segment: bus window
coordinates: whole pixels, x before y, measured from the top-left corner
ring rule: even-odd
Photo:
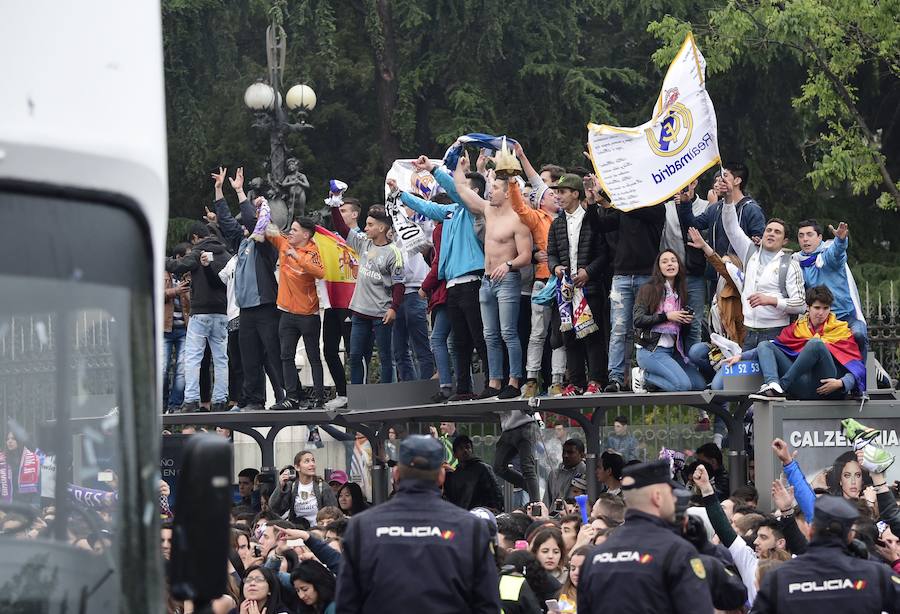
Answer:
[[[153,472],[135,465],[137,434],[153,428],[155,367],[153,363],[152,266],[146,233],[126,209],[85,200],[0,191],[0,213],[7,222],[0,231],[0,454],[0,612],[118,611],[124,586],[121,535],[129,534],[128,523],[149,523],[148,510],[137,509],[137,491],[153,481]]]

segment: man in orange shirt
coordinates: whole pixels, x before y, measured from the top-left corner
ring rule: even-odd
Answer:
[[[517,143],[514,148],[516,154],[522,164],[523,170],[532,186],[531,199],[534,207],[526,203],[517,185],[512,186],[510,197],[513,209],[531,232],[534,243],[538,250],[535,255],[534,283],[532,291],[533,297],[544,288],[550,276],[550,272],[547,263],[547,249],[549,229],[559,210],[556,193],[548,187],[526,157],[521,145]],[[522,390],[522,398],[538,397],[540,391],[538,380],[541,370],[544,346],[551,320],[553,307],[531,303],[531,331],[526,356],[526,382]],[[559,388],[556,393],[560,392],[566,365],[564,348],[558,348],[553,351],[551,372],[553,381]]]
[[[300,409],[300,384],[295,358],[298,341],[302,335],[307,357],[312,372],[313,392],[310,407],[321,408],[324,398],[324,374],[319,345],[321,326],[316,280],[324,278],[325,272],[316,243],[311,240],[315,232],[315,224],[310,218],[299,218],[292,223],[287,239],[278,233],[267,233],[267,239],[278,249],[280,267],[277,306],[282,313],[279,323],[280,350],[286,394],[283,401],[272,406],[272,410],[289,410]]]

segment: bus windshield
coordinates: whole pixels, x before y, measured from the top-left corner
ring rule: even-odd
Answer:
[[[151,277],[146,235],[126,210],[80,200],[6,191],[0,193],[0,211],[7,220],[0,243],[0,416],[3,437],[0,452],[0,612],[118,612],[123,588],[121,554],[128,545],[119,540],[127,523],[151,523],[134,509],[135,488],[121,488],[136,478],[135,437],[139,410],[138,391],[153,385],[152,348],[145,340],[152,338]]]

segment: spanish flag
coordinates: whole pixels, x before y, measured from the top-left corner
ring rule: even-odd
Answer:
[[[342,237],[320,226],[316,226],[316,232],[314,240],[318,247],[320,255],[325,271],[324,283],[330,308],[348,308],[354,291],[357,277],[359,261],[356,253],[345,241]]]
[[[858,346],[847,323],[838,319],[832,312],[820,330],[814,330],[810,325],[807,315],[803,315],[795,322],[784,328],[773,343],[791,358],[796,358],[799,353],[810,339],[819,338],[824,342],[832,357],[847,369],[856,379],[858,391],[863,393],[866,383],[865,366]]]

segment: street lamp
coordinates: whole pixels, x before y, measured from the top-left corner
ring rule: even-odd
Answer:
[[[306,84],[298,84],[291,87],[283,99],[281,93],[286,51],[286,34],[280,23],[280,14],[276,11],[266,33],[268,79],[255,82],[248,87],[244,94],[244,103],[254,114],[253,127],[268,132],[270,141],[269,172],[265,178],[256,177],[249,183],[254,192],[264,194],[269,201],[273,222],[280,228],[287,230],[294,216],[304,215],[309,184],[299,161],[288,149],[285,140],[286,134],[311,129],[312,125],[306,122],[306,115],[315,108],[317,100],[314,90]]]

